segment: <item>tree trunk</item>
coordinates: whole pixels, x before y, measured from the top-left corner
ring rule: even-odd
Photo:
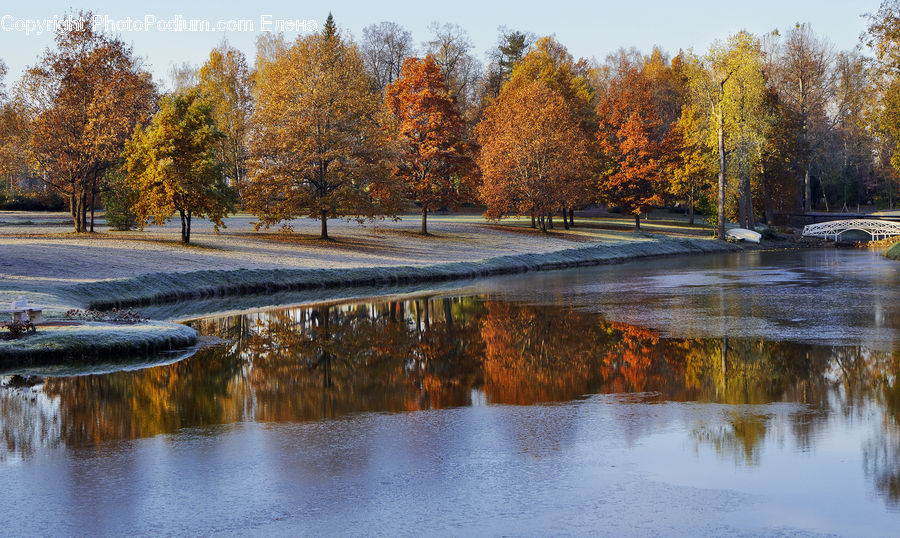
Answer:
[[[738,209],[738,221],[740,227],[744,228],[748,228],[747,221],[747,211],[746,200],[747,194],[745,188],[745,183],[743,174],[739,174],[738,179],[739,192]]]
[[[322,212],[320,216],[321,228],[320,238],[328,240],[327,217],[327,212]]]
[[[539,218],[539,223],[540,229],[543,233],[547,231],[544,215],[540,215]]]
[[[639,212],[634,215],[635,219],[635,226],[634,230],[636,231],[640,231],[640,220],[641,216]]]
[[[811,196],[810,175],[809,170],[809,166],[807,166],[805,171],[804,180],[804,212],[809,213],[812,209]]]
[[[80,231],[79,230],[79,221],[77,209],[77,205],[76,196],[73,189],[73,192],[69,194],[70,212],[76,232]]]
[[[186,239],[187,231],[186,213],[182,210],[179,210],[179,214],[181,222],[181,238],[183,243],[187,243]]]
[[[86,191],[82,191],[80,210],[81,228],[80,232],[87,232],[87,203],[88,197]]]
[[[553,220],[552,213],[548,213],[547,216],[547,227],[550,229],[554,229],[554,225]]]
[[[762,166],[760,177],[760,185],[762,192],[765,213],[764,217],[766,226],[772,226],[774,219],[774,215],[773,202],[770,194],[766,186],[767,180],[766,182],[765,168]]]
[[[718,141],[719,163],[718,192],[717,208],[718,212],[717,221],[717,229],[718,239],[725,240],[725,219],[724,210],[725,188],[725,177],[726,167],[724,137],[724,131],[725,127],[724,120],[724,111],[720,110],[718,121]],[[724,93],[724,80],[720,87],[720,92]]]
[[[190,243],[191,235],[192,212],[188,210],[186,221],[186,234],[183,240],[186,244]]]
[[[423,205],[422,210],[421,233],[423,235],[428,235],[427,226],[427,210],[426,206]]]
[[[91,193],[90,208],[90,232],[94,234],[95,210],[95,203],[96,189],[92,189]]]
[[[537,228],[537,224],[535,214],[533,210],[531,213],[531,228],[535,229]]]
[[[569,230],[570,228],[569,223],[567,217],[567,209],[563,206],[562,213],[562,218],[565,230]]]
[[[747,220],[746,221],[746,228],[752,230],[755,226],[755,218],[753,204],[751,183],[749,175],[746,175],[743,179],[744,200],[746,209],[745,212]]]
[[[570,227],[574,228],[575,227],[574,216],[574,208],[569,208],[569,213]]]
[[[693,195],[690,195],[688,199],[689,209],[689,224],[692,225],[695,223],[694,214],[694,200]]]

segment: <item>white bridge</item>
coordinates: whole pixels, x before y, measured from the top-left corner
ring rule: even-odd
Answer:
[[[828,239],[838,240],[840,235],[846,231],[855,230],[868,233],[875,241],[889,237],[900,235],[900,222],[874,219],[853,219],[849,220],[837,220],[808,225],[804,227],[802,235],[812,237],[822,237]]]

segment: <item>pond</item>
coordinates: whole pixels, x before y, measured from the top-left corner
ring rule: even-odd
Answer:
[[[458,288],[353,302],[270,308],[189,322],[203,333],[230,341],[176,362],[143,369],[85,375],[32,377],[22,386],[0,388],[0,481],[6,491],[0,502],[4,533],[15,534],[497,534],[894,534],[900,516],[900,266],[870,251],[850,249],[715,255],[650,260],[610,266],[503,277],[461,284]]]

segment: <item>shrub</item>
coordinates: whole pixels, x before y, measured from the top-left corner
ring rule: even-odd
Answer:
[[[119,324],[134,324],[143,322],[148,320],[140,312],[129,310],[118,310],[114,308],[109,311],[89,310],[83,311],[79,309],[73,309],[66,312],[64,318],[70,320],[91,321],[112,323]]]
[[[36,332],[35,326],[29,321],[16,321],[6,323],[5,327],[9,332],[8,339],[18,339],[28,334],[32,334]]]
[[[108,226],[119,231],[126,231],[134,228],[137,224],[137,216],[133,209],[138,200],[139,194],[129,185],[121,174],[114,173],[107,175],[106,186],[101,195],[101,199],[105,210],[105,220]]]
[[[10,197],[0,197],[0,210],[21,211],[60,211],[64,209],[65,203],[62,197],[55,193],[49,192],[44,193],[31,193],[14,195]]]

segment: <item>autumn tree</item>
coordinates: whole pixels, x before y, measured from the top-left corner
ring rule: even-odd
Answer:
[[[411,33],[396,22],[388,21],[383,21],[376,24],[372,24],[363,28],[363,37],[360,49],[366,69],[372,78],[374,86],[379,92],[386,87],[400,77],[403,64],[406,59],[415,53]]]
[[[463,140],[463,124],[455,100],[448,94],[443,77],[433,58],[429,55],[422,59],[413,57],[406,60],[399,79],[386,88],[386,101],[397,122],[402,148],[394,174],[404,182],[408,197],[420,204],[422,212],[421,233],[427,234],[427,212],[444,207],[455,207],[468,197],[472,189],[472,176],[470,150]]]
[[[569,113],[584,137],[593,138],[596,132],[597,120],[594,104],[595,89],[589,79],[590,69],[587,61],[583,59],[575,60],[563,45],[551,37],[544,37],[539,39],[523,57],[514,64],[510,79],[504,88],[508,87],[512,94],[521,86],[527,85],[536,80],[542,80],[551,90],[564,99]],[[587,153],[587,160],[582,159],[582,154],[575,159],[583,165],[579,173],[566,175],[567,182],[559,186],[561,190],[561,211],[568,214],[568,220],[563,220],[565,227],[574,226],[574,208],[595,201],[594,165],[597,155],[592,146]]]
[[[27,71],[22,82],[21,93],[31,125],[30,159],[40,173],[41,179],[68,199],[76,233],[88,231],[87,214],[91,212],[90,230],[93,231],[94,198],[98,194],[101,180],[107,171],[120,163],[120,152],[136,127],[150,118],[155,101],[155,89],[149,74],[141,69],[140,62],[123,42],[97,32],[90,24],[60,29],[56,36],[56,48],[46,52],[38,64]],[[92,15],[81,13],[82,18],[90,20]]]
[[[661,121],[653,100],[652,87],[639,66],[623,58],[615,68],[615,73],[599,100],[597,112],[598,120],[597,140],[599,148],[602,153],[599,186],[600,198],[609,204],[620,207],[635,218],[635,229],[640,230],[640,215],[662,202],[663,142],[660,138]]]
[[[0,100],[0,182],[0,195],[5,191],[6,198],[11,198],[14,192],[17,179],[27,176],[29,169],[27,159],[27,146],[30,136],[28,118],[17,101],[6,101]]]
[[[323,32],[299,37],[290,47],[270,46],[271,58],[257,58],[256,105],[253,118],[254,130],[250,145],[250,171],[245,200],[246,207],[259,217],[259,226],[266,226],[305,215],[321,221],[321,238],[328,239],[327,220],[342,217],[370,217],[383,210],[372,191],[385,176],[386,145],[381,100],[375,91],[356,46],[338,33],[331,24]]]
[[[693,106],[685,106],[682,110],[681,115],[673,127],[668,139],[670,156],[666,161],[666,173],[669,193],[687,203],[690,224],[694,224],[695,205],[711,188],[714,174],[714,166],[707,142],[708,138],[699,114]]]
[[[197,76],[198,81],[197,85],[204,97],[213,107],[213,114],[217,128],[223,135],[220,141],[220,160],[223,164],[226,177],[240,197],[246,177],[246,163],[248,152],[247,147],[250,123],[253,108],[252,91],[252,74],[245,56],[242,52],[223,41],[219,46],[212,50],[206,63],[199,68]]]
[[[537,217],[542,231],[546,231],[551,215],[562,207],[566,200],[566,186],[576,178],[580,178],[590,166],[589,140],[574,117],[565,99],[539,78],[527,83],[505,86],[496,102],[486,110],[485,117],[476,129],[476,136],[481,149],[478,161],[482,175],[480,195],[487,207],[485,216],[494,219],[517,214],[529,214]]]
[[[769,124],[767,115],[769,110],[765,105],[767,87],[766,80],[762,70],[762,53],[759,39],[747,33],[739,33],[733,41],[728,51],[728,58],[735,66],[728,84],[725,102],[725,112],[728,123],[734,127],[729,133],[726,142],[730,160],[730,168],[733,172],[737,202],[737,212],[739,225],[752,230],[755,225],[755,214],[752,193],[752,182],[759,169],[758,165],[761,148],[768,134]]]
[[[137,128],[125,151],[126,158],[125,167],[129,182],[139,194],[135,210],[141,227],[151,220],[161,225],[177,212],[181,221],[181,238],[183,243],[190,243],[192,217],[208,217],[217,229],[223,226],[223,218],[235,209],[233,191],[226,185],[218,150],[223,134],[217,130],[213,105],[204,99],[200,91],[196,89],[176,93],[161,100],[160,109],[146,129]]]
[[[876,126],[878,149],[883,151],[876,151],[881,167],[889,169],[884,182],[889,205],[893,207],[894,197],[897,192],[900,157],[896,157],[900,152],[900,140],[897,136],[897,121],[900,116],[900,0],[884,0],[876,13],[868,15],[869,25],[864,43],[875,52],[876,68],[872,74],[876,87],[881,89],[879,95],[873,96],[877,103],[870,114],[870,124]]]
[[[718,149],[719,174],[717,192],[718,238],[725,240],[726,200],[726,188],[731,178],[738,200],[738,211],[742,217],[742,225],[747,226],[752,221],[751,174],[760,153],[759,147],[764,138],[766,109],[763,105],[766,91],[765,78],[762,72],[762,51],[759,39],[745,30],[729,37],[726,41],[715,41],[703,57],[688,57],[685,66],[690,92],[690,101],[698,110],[712,138],[712,145]]]
[[[767,91],[764,104],[767,110],[766,114],[768,125],[765,138],[760,147],[759,164],[759,192],[766,224],[774,225],[775,213],[788,213],[795,209],[796,201],[800,199],[802,187],[796,180],[797,151],[800,144],[798,121],[793,111],[782,103],[775,89],[770,87]]]

